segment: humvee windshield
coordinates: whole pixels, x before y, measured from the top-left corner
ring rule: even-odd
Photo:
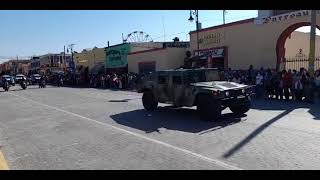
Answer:
[[[193,71],[187,72],[186,79],[187,77],[186,82],[189,83],[204,82],[215,81],[219,81],[220,79],[218,71],[214,70],[208,71]]]
[[[187,82],[190,83],[203,82],[207,81],[206,80],[205,72],[203,71],[190,71],[192,72],[188,72],[187,75]]]

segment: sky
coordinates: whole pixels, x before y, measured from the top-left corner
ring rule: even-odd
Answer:
[[[64,45],[75,44],[74,49],[79,52],[85,48],[102,47],[106,47],[109,40],[111,46],[122,42],[122,33],[126,35],[134,31],[142,31],[149,35],[155,41],[171,41],[175,36],[179,37],[180,41],[186,41],[190,39],[188,33],[196,28],[195,22],[189,22],[190,11],[186,10],[88,10],[59,10],[55,11],[51,10],[48,11],[44,10],[33,11],[29,10],[16,11],[10,10],[0,10],[0,63],[5,59],[18,57],[22,58],[49,53],[59,53],[63,51]],[[199,10],[199,20],[202,24],[202,28],[223,24],[222,10]],[[257,10],[227,10],[226,17],[226,23],[237,21],[254,17],[257,17]],[[310,31],[307,29],[302,29],[302,31]]]
[[[75,44],[74,49],[79,52],[85,48],[102,47],[106,47],[109,40],[111,46],[122,42],[122,33],[126,35],[134,31],[142,31],[149,35],[155,41],[170,41],[177,36],[182,41],[189,40],[189,31],[195,30],[196,26],[195,22],[189,22],[190,11],[186,10],[89,10],[63,10],[51,11],[40,10],[36,11],[26,10],[21,11],[1,10],[0,15],[1,28],[0,29],[0,59],[10,58],[18,56],[22,58],[27,56],[40,55],[48,53],[58,53],[63,51],[63,46],[71,43]],[[199,10],[199,20],[202,24],[202,28],[218,25],[223,23],[222,10]],[[226,23],[251,18],[257,16],[257,11],[253,10],[229,10],[226,15]]]

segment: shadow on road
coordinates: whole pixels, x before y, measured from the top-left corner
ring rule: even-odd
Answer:
[[[259,134],[272,124],[283,117],[290,113],[292,110],[293,109],[288,109],[280,114],[274,118],[273,118],[260,126],[255,130],[247,136],[247,137],[237,144],[231,149],[223,155],[224,158],[228,158],[238,151],[239,150],[253,139]]]
[[[320,112],[318,111],[319,107],[319,104],[309,104],[301,102],[286,101],[272,100],[253,100],[252,103],[252,109],[265,110],[283,110],[283,112],[275,117],[266,122],[260,126],[252,132],[249,135],[223,155],[224,158],[228,158],[234,154],[247,144],[258,135],[268,127],[272,125],[275,122],[279,120],[290,113],[292,111],[299,108],[308,108],[309,110],[308,112],[313,115],[315,120],[320,120]]]
[[[289,101],[283,100],[253,100],[252,103],[252,109],[263,110],[281,110],[285,111],[289,109],[293,110],[295,109],[304,108],[308,109],[308,112],[312,115],[314,116],[314,120],[320,120],[320,113],[319,108],[320,110],[320,105],[319,103],[313,104],[311,104],[304,102]]]
[[[131,100],[140,99],[142,98],[130,98],[132,99],[126,99],[114,100],[110,100],[107,102],[127,102]]]
[[[29,89],[29,90],[42,89],[46,89],[59,88],[59,87],[48,86],[45,88],[40,88],[37,86],[30,86],[32,87],[28,86],[27,89],[24,90],[25,91]],[[21,88],[20,87],[18,88],[9,90],[12,91],[20,91],[24,89]]]
[[[160,132],[159,128],[163,128],[171,130],[176,130],[185,132],[196,133],[200,133],[200,135],[211,132],[230,125],[241,122],[241,118],[247,115],[237,116],[231,113],[227,114],[223,114],[220,120],[209,122],[201,121],[198,116],[197,112],[193,109],[180,108],[166,107],[159,107],[157,111],[150,113],[143,109],[126,112],[110,116],[113,120],[119,124],[138,129],[144,131],[145,133]]]

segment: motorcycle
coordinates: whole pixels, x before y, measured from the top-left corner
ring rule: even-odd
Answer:
[[[46,81],[44,80],[40,80],[39,84],[39,88],[46,88]]]
[[[62,87],[63,85],[63,79],[61,77],[58,81],[58,87]]]
[[[27,85],[26,81],[22,81],[20,84],[21,87],[24,91],[27,87]]]
[[[3,88],[5,91],[9,91],[9,85],[10,87],[9,82],[6,81],[5,83],[4,81]]]

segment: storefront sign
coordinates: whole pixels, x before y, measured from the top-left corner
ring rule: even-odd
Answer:
[[[272,16],[263,18],[259,18],[255,19],[255,24],[264,24],[276,22],[281,22],[287,20],[311,15],[311,11],[309,10],[304,10],[300,11],[297,11],[288,13],[275,16]],[[320,12],[318,9],[317,14],[320,14]]]
[[[212,58],[220,57],[224,57],[224,49],[222,48],[218,48],[220,49],[214,49],[202,51],[199,52],[199,56],[211,57]]]
[[[307,58],[307,55],[303,53],[303,49],[299,49],[299,51],[296,55],[297,58]]]
[[[222,34],[219,32],[215,33],[214,33],[207,35],[206,35],[203,37],[199,38],[199,44],[208,45],[217,44],[221,43],[222,38]]]
[[[106,49],[106,67],[109,68],[119,68],[126,67],[127,65],[127,57],[129,52],[130,54],[130,45],[128,44],[124,44],[122,45],[110,47]]]

